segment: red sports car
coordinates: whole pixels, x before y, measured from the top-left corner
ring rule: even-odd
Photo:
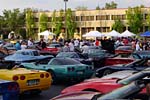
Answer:
[[[49,52],[55,56],[61,51],[61,45],[58,43],[55,43],[51,44],[42,50],[40,51],[45,51]]]
[[[105,59],[105,66],[113,65],[118,64],[126,64],[134,61],[136,59],[131,55],[126,55],[118,54],[116,57],[108,58]]]
[[[110,92],[118,88],[128,84],[136,80],[146,78],[144,77],[150,76],[150,68],[149,71],[145,71],[137,72],[136,73],[133,71],[127,71],[123,73],[123,71],[118,74],[118,73],[115,75],[109,75],[108,74],[109,78],[97,78],[86,80],[83,82],[69,87],[65,89],[61,92],[62,94],[65,93],[75,92],[84,91],[89,91],[100,92],[101,94],[105,94]],[[139,93],[146,93],[146,89],[143,89],[142,92]],[[120,76],[115,76],[118,75]]]

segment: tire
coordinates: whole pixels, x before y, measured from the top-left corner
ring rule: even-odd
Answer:
[[[56,83],[56,77],[55,73],[51,70],[48,70],[48,71],[51,75],[52,79],[52,83]]]
[[[112,73],[113,71],[109,69],[106,69],[105,71],[104,69],[103,76],[105,76]]]

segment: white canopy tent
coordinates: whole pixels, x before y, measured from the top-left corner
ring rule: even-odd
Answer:
[[[120,36],[121,37],[130,37],[135,36],[137,35],[127,30],[123,32]]]
[[[54,33],[50,32],[47,30],[45,31],[37,34],[40,35],[56,35]]]
[[[47,30],[45,31],[37,34],[40,36],[40,35],[44,36],[44,39],[47,40],[48,40],[48,37],[51,36],[55,36],[55,34],[51,32],[50,32]]]
[[[120,33],[114,30],[110,31],[112,32],[107,33],[107,36],[116,37],[120,37]]]
[[[81,36],[85,37],[102,37],[103,35],[103,34],[97,31],[91,31],[87,33]]]

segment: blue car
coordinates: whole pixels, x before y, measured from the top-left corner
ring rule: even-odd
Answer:
[[[4,80],[0,80],[0,100],[19,100],[19,84],[18,86],[17,82],[13,82]]]
[[[23,62],[34,62],[38,60],[40,60],[46,58],[51,58],[54,56],[50,55],[46,56],[40,55],[39,51],[37,50],[30,49],[26,49],[24,50],[19,50],[15,52],[15,53],[4,58],[4,60],[9,61],[14,61],[18,64],[22,63]]]

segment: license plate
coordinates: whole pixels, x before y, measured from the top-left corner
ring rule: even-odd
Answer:
[[[0,100],[3,100],[3,96],[1,94],[0,96]]]
[[[39,84],[39,80],[37,79],[33,79],[35,80],[28,80],[27,82],[27,86],[39,85],[37,84]]]

